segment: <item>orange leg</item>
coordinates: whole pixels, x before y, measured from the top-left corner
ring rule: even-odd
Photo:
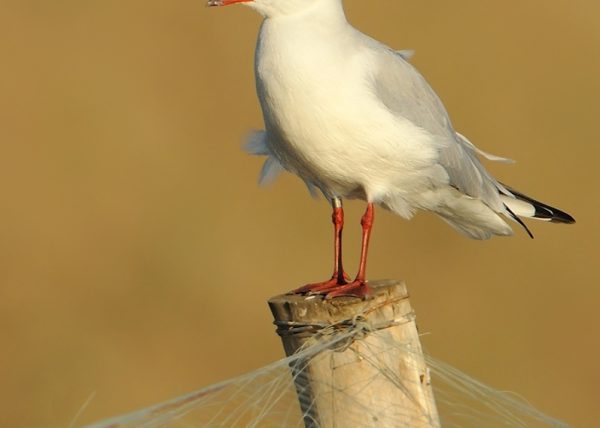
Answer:
[[[344,214],[341,200],[335,197],[332,201],[333,212],[332,217],[332,221],[334,225],[334,267],[331,279],[321,282],[306,285],[293,291],[293,293],[306,293],[317,294],[326,292],[339,286],[347,284],[349,278],[343,269],[342,258],[342,233],[344,222]]]
[[[366,211],[361,220],[362,230],[362,237],[361,254],[358,273],[354,281],[350,283],[335,286],[328,290],[327,289],[326,299],[342,296],[351,296],[365,298],[368,296],[369,290],[366,279],[366,267],[369,243],[372,227],[374,220],[374,208],[373,203],[368,203]]]

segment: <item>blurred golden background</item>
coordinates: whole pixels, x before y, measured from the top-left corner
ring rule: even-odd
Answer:
[[[67,427],[86,400],[95,393],[77,425],[132,410],[256,368],[283,356],[265,301],[271,296],[330,274],[332,235],[328,203],[311,200],[300,180],[287,175],[265,190],[255,185],[262,161],[239,150],[248,131],[263,126],[252,77],[253,47],[261,18],[245,7],[206,9],[200,0],[126,0],[81,1],[3,0],[0,7],[2,65],[0,69],[0,338],[0,425],[7,427]],[[349,18],[358,28],[398,49],[416,49],[413,61],[442,97],[457,129],[486,151],[518,160],[516,166],[488,165],[504,182],[573,214],[578,222],[574,227],[528,222],[537,239],[531,241],[517,226],[515,238],[476,242],[462,237],[432,215],[422,214],[409,223],[379,209],[373,237],[369,271],[371,279],[389,277],[407,280],[422,332],[430,332],[423,342],[431,354],[497,388],[518,392],[539,408],[578,427],[596,425],[600,383],[600,286],[598,194],[600,67],[600,2],[589,0],[484,2],[480,0],[428,1],[345,1]],[[354,273],[359,251],[359,223],[363,203],[348,203],[345,248],[347,268]]]

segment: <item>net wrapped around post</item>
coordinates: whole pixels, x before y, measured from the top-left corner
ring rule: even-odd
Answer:
[[[290,366],[306,428],[323,428],[353,426],[360,427],[389,427],[408,426],[416,428],[438,428],[440,424],[428,371],[422,351],[414,316],[405,284],[399,280],[370,282],[371,296],[365,300],[349,297],[326,300],[321,296],[283,295],[272,298],[269,302],[286,354],[291,356],[317,343],[321,345],[330,341],[331,346],[323,346],[320,352],[293,361]],[[389,347],[391,342],[402,346]]]

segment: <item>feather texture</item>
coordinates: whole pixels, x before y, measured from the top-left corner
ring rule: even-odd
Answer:
[[[246,4],[256,9],[265,16],[257,41],[255,68],[257,90],[265,121],[265,131],[253,135],[245,148],[250,154],[267,156],[260,178],[261,183],[271,182],[283,169],[298,175],[313,193],[317,188],[328,198],[357,198],[379,204],[408,219],[419,209],[435,212],[458,231],[472,238],[483,239],[496,235],[508,236],[513,232],[505,220],[520,215],[540,218],[544,212],[553,221],[568,222],[571,217],[560,211],[539,203],[502,185],[483,166],[478,156],[501,162],[512,161],[482,151],[454,129],[442,102],[421,74],[408,61],[413,51],[395,51],[353,28],[346,20],[340,0],[255,0]]]

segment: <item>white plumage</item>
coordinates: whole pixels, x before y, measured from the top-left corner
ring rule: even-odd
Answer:
[[[454,130],[444,106],[426,81],[408,61],[410,51],[397,52],[358,31],[347,22],[341,0],[214,0],[212,4],[244,3],[264,15],[256,50],[255,66],[257,90],[264,116],[266,130],[253,136],[247,148],[251,153],[268,156],[261,174],[261,181],[271,181],[283,169],[302,177],[310,189],[318,189],[329,199],[357,198],[378,204],[408,219],[419,209],[435,212],[457,230],[473,238],[484,239],[494,235],[509,235],[513,233],[504,218],[519,219],[515,216],[535,217],[541,209],[549,211],[540,217],[565,222],[573,221],[568,215],[526,197],[521,198],[494,179],[478,160],[478,154],[496,162],[508,160],[484,153]]]

